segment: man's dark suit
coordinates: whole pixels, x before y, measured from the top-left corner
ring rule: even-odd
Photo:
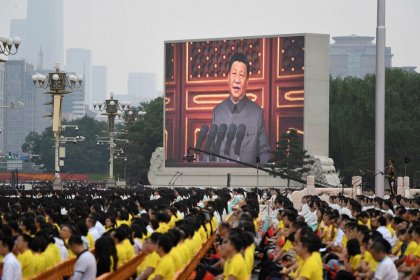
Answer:
[[[225,124],[229,127],[230,124],[235,124],[238,126],[243,123],[246,128],[245,135],[241,146],[239,160],[246,163],[255,164],[256,162],[256,158],[259,157],[261,163],[266,163],[270,160],[271,156],[269,152],[270,150],[268,139],[265,130],[263,115],[263,111],[260,107],[250,100],[245,95],[235,106],[230,97],[225,100],[214,108],[213,113],[213,124],[220,126],[221,124]],[[229,157],[237,160],[238,158],[234,151],[236,143],[236,137],[232,143]],[[222,143],[219,154],[224,155],[226,140],[226,136]]]

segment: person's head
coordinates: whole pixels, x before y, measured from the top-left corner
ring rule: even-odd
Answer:
[[[296,232],[295,236],[296,240],[296,244],[295,249],[297,254],[304,259],[305,259],[314,252],[319,251],[319,250],[321,246],[321,241],[319,237],[314,233],[310,227],[306,226],[302,228],[301,228]]]
[[[68,240],[71,236],[73,232],[73,228],[71,226],[67,225],[62,225],[60,232],[60,237],[64,240]]]
[[[394,161],[392,159],[388,159],[388,165],[393,165],[394,163]]]
[[[355,256],[359,254],[361,254],[361,250],[359,241],[356,239],[349,239],[346,245],[347,249],[347,252],[350,257]]]
[[[369,248],[369,250],[371,253],[374,259],[378,262],[382,261],[383,258],[389,253],[391,249],[391,245],[384,239],[383,238],[380,238],[373,240]]]
[[[228,77],[228,81],[231,99],[236,102],[240,101],[245,95],[249,78],[250,69],[249,63],[245,55],[241,53],[235,53],[230,60]]]
[[[228,237],[223,242],[221,248],[221,255],[224,257],[229,258],[231,257],[242,250],[244,245],[243,243],[242,236],[241,232],[237,230],[230,230]]]
[[[15,247],[18,252],[22,253],[29,249],[30,244],[32,237],[26,234],[20,234],[16,239],[15,243]]]
[[[95,227],[96,221],[96,219],[94,217],[90,216],[87,218],[86,219],[86,225],[88,229],[90,229],[94,227]]]
[[[114,228],[115,226],[115,224],[116,222],[114,217],[109,216],[109,218],[108,216],[105,220],[105,227],[108,228]]]
[[[412,240],[418,243],[420,242],[420,225],[418,224],[412,227],[412,231],[411,236]]]
[[[0,255],[4,257],[5,256],[9,253],[12,252],[14,246],[14,242],[13,238],[8,236],[3,236],[5,237],[0,238]]]
[[[166,235],[163,235],[159,238],[156,251],[161,257],[169,253],[171,250],[173,246],[173,243],[170,237]]]
[[[81,235],[75,234],[73,234],[70,238],[68,242],[68,245],[71,250],[74,254],[79,255],[82,251],[86,250],[86,247],[84,245]]]
[[[219,226],[219,234],[223,239],[229,232],[230,228],[230,224],[226,222],[222,222]]]

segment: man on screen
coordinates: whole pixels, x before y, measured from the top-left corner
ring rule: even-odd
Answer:
[[[224,126],[227,130],[220,147],[215,148],[213,145],[213,152],[222,155],[251,164],[255,164],[258,157],[261,163],[267,163],[270,159],[270,149],[268,139],[265,130],[263,115],[263,110],[246,96],[247,87],[250,71],[250,66],[245,55],[241,53],[235,53],[230,60],[228,77],[228,81],[230,96],[225,100],[213,109],[213,119],[212,124],[219,128]]]

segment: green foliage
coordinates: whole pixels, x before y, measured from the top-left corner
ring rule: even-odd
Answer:
[[[280,142],[277,142],[276,152],[274,158],[275,165],[275,169],[281,173],[293,178],[301,179],[304,174],[310,170],[309,166],[313,163],[310,159],[310,157],[307,153],[307,151],[303,149],[303,144],[301,138],[295,129],[290,129],[287,133],[283,133],[280,138]],[[288,179],[288,188],[290,184],[290,179]]]
[[[118,148],[123,148],[127,161],[119,159],[114,159],[114,175],[123,178],[132,183],[137,183],[148,184],[147,175],[150,163],[150,158],[155,149],[163,145],[163,98],[158,98],[147,103],[142,103],[138,109],[147,113],[136,121],[136,122],[127,126],[128,133],[126,136],[130,144],[122,144],[118,142]],[[101,179],[105,178],[99,174],[108,174],[109,163],[109,150],[105,145],[102,147],[97,147],[97,135],[104,136],[103,132],[108,130],[107,123],[97,121],[89,117],[84,118],[69,122],[63,121],[63,125],[78,125],[78,132],[72,128],[68,128],[60,134],[67,137],[73,137],[79,135],[85,137],[85,141],[74,144],[70,142],[65,144],[66,150],[65,166],[61,170],[62,172],[77,173],[98,173],[91,178]],[[22,147],[23,151],[35,155],[32,160],[39,165],[43,164],[45,172],[52,171],[54,166],[54,142],[50,126],[41,135],[35,132],[29,133]],[[123,130],[123,125],[117,123],[116,130]]]
[[[128,182],[135,183],[148,184],[147,174],[149,169],[151,156],[157,147],[162,147],[163,143],[163,98],[159,97],[147,103],[142,103],[137,110],[147,112],[144,116],[140,118],[134,123],[127,126],[129,143],[123,147],[127,157],[127,161],[115,161],[115,174],[121,177],[126,177]]]
[[[78,125],[78,132],[73,128],[67,128],[61,135],[68,137],[81,136],[85,136],[85,141],[76,143],[69,142],[61,145],[66,147],[66,157],[64,160],[65,164],[61,169],[62,172],[77,173],[105,173],[107,169],[108,156],[106,150],[96,148],[96,136],[102,131],[107,129],[106,123],[97,121],[89,117],[83,118],[69,122],[63,121],[62,125]],[[43,165],[45,171],[50,171],[54,169],[54,142],[51,127],[47,127],[41,135],[35,132],[30,132],[25,139],[25,143],[21,146],[23,151],[36,155],[32,159],[36,164]]]
[[[358,170],[374,170],[375,136],[375,78],[372,74],[362,79],[348,77],[332,79],[330,83],[330,157],[334,159],[336,168],[340,171],[340,175],[346,178],[348,184],[351,176],[360,174]],[[385,119],[385,157],[394,159],[397,172],[397,176],[404,176],[404,157],[409,157],[411,161],[407,168],[407,174],[414,180],[419,177],[420,167],[420,148],[417,138],[420,134],[420,74],[408,72],[396,69],[387,69],[386,74],[385,96],[386,100]],[[364,181],[373,181],[373,175],[364,177]]]

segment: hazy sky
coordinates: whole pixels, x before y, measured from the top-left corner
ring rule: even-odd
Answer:
[[[158,74],[158,89],[163,90],[163,41],[170,40],[233,37],[252,35],[268,35],[298,33],[324,33],[332,36],[353,34],[375,36],[376,28],[376,0],[262,0],[222,1],[218,0],[208,1],[186,0],[151,1],[141,0],[64,0],[64,48],[87,48],[92,49],[94,65],[106,65],[108,69],[108,90],[121,94],[126,92],[128,72],[154,72]],[[419,34],[420,22],[420,0],[387,0],[386,15],[387,38],[386,45],[392,47],[393,59],[393,66],[416,66],[420,69],[420,38]],[[26,0],[0,0],[0,35],[8,35],[11,18],[24,18],[26,14]]]

